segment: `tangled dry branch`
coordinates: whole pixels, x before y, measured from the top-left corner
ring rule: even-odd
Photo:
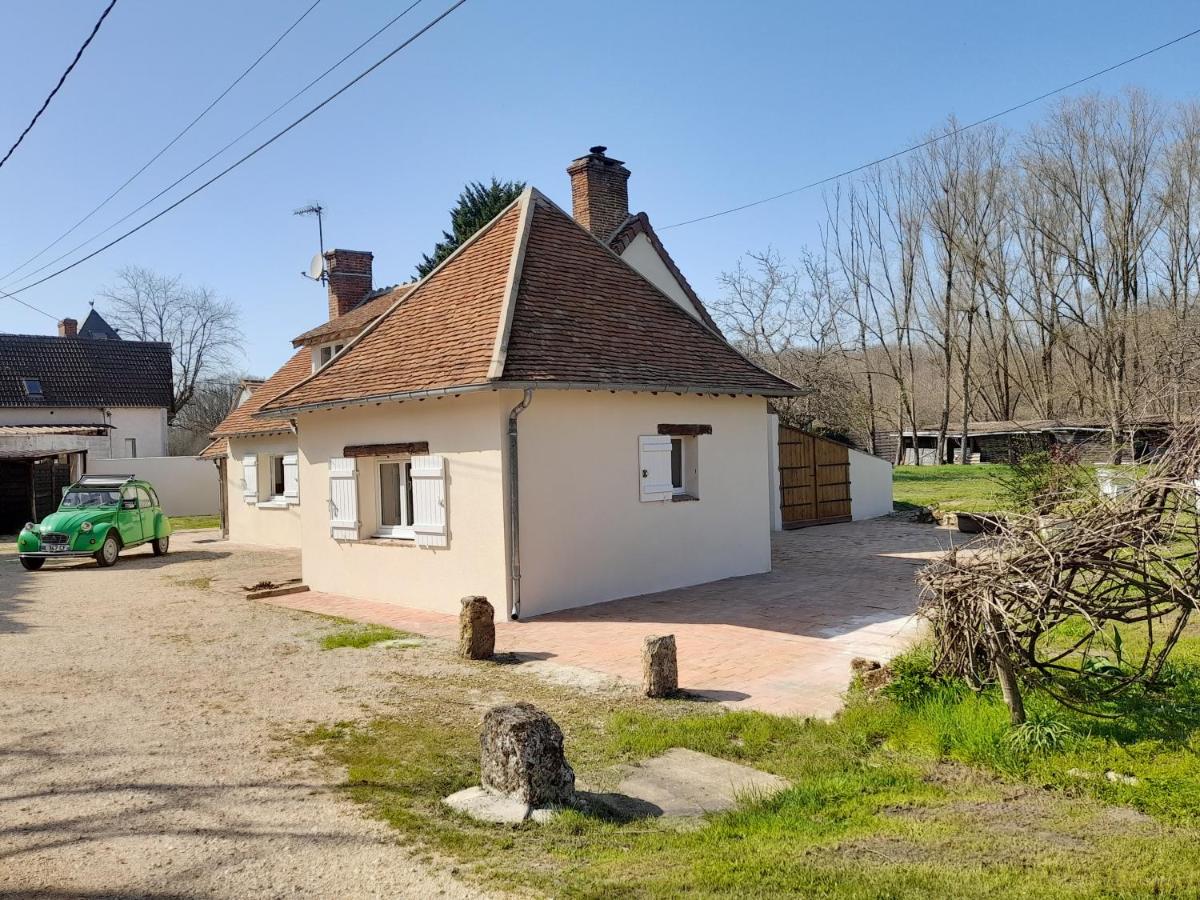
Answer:
[[[1197,515],[1197,477],[1200,473],[1200,431],[1180,429],[1148,468],[1127,470],[1122,491],[1103,492],[1094,476],[1060,479],[1072,487],[1038,505],[1054,515],[1016,514],[999,519],[994,535],[980,545],[953,551],[918,576],[924,590],[921,613],[932,623],[937,668],[941,674],[965,678],[975,686],[998,681],[1016,724],[1025,720],[1021,684],[1035,684],[1068,706],[1102,716],[1105,703],[1134,684],[1156,681],[1200,597],[1200,570],[1196,554],[1200,520]]]

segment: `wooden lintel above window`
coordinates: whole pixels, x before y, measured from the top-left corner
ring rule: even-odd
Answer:
[[[427,441],[418,441],[416,442],[381,444],[351,445],[343,447],[343,457],[377,457],[401,455],[429,455],[429,445]]]
[[[713,431],[711,424],[658,424],[657,429],[658,435],[681,436],[708,435]]]

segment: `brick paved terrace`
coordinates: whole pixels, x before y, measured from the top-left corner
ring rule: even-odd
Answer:
[[[497,609],[497,650],[636,682],[640,679],[640,651],[645,635],[673,633],[677,636],[681,688],[733,707],[784,714],[830,716],[837,710],[850,679],[849,661],[856,655],[886,660],[908,645],[920,632],[913,614],[917,603],[916,570],[949,546],[950,532],[924,525],[880,519],[785,532],[774,536],[772,572],[593,605],[516,622],[499,620],[504,610]],[[281,605],[387,625],[436,638],[456,639],[458,622],[454,616],[310,591],[267,601]]]

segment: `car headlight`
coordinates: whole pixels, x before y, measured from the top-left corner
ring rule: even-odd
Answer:
[[[38,524],[31,522],[27,522],[24,527],[24,530],[31,532],[35,532],[38,531]]]
[[[89,521],[85,521],[80,524],[80,530],[84,532],[89,532],[93,529],[93,524]]]

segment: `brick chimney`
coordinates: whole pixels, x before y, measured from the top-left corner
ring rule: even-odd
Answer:
[[[326,264],[329,312],[330,321],[346,313],[368,293],[373,289],[373,252],[335,249],[324,252]]]
[[[65,318],[58,323],[58,333],[60,337],[72,337],[77,336],[78,328],[78,321],[72,318]]]
[[[602,240],[609,238],[629,215],[627,182],[630,174],[621,161],[607,157],[605,146],[593,146],[587,155],[574,160],[566,169],[571,179],[573,217],[585,228]]]

